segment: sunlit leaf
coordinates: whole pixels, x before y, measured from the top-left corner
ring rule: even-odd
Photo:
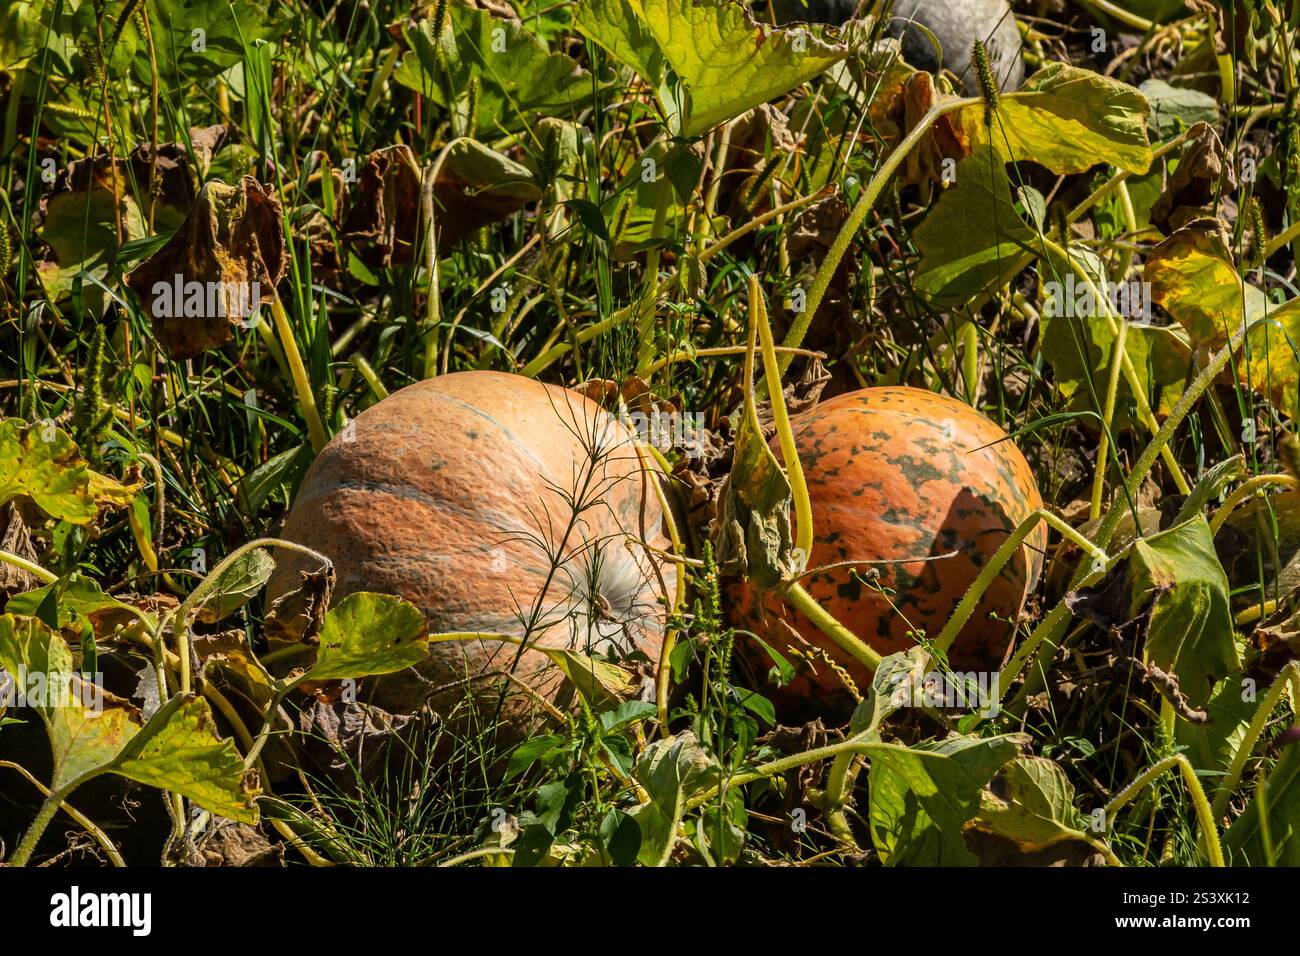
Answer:
[[[395,81],[420,93],[448,110],[467,98],[472,79],[477,76],[480,87],[475,134],[495,132],[500,127],[515,130],[538,114],[558,116],[574,115],[591,93],[592,77],[565,53],[553,52],[520,21],[499,19],[484,10],[457,3],[448,5],[451,13],[439,35],[432,20],[424,20],[405,33],[413,51],[405,56],[393,75]]]
[[[244,553],[232,564],[226,567],[207,593],[198,613],[199,619],[206,623],[218,622],[240,608],[260,592],[274,570],[276,564],[265,550],[259,548]]]
[[[1214,350],[1221,349],[1245,322],[1253,324],[1234,360],[1237,379],[1270,398],[1290,416],[1300,411],[1300,299],[1293,299],[1281,305],[1274,305],[1261,290],[1242,280],[1234,264],[1223,225],[1217,220],[1201,219],[1177,231],[1149,253],[1143,277],[1151,284],[1153,299],[1186,329],[1193,343]]]
[[[582,0],[575,14],[576,28],[642,75],[658,93],[667,115],[680,114],[676,131],[683,136],[697,136],[744,111],[790,91],[848,56],[855,48],[825,26],[803,25],[785,30],[760,25],[742,4],[730,0]],[[669,68],[685,88],[680,102],[665,84]]]
[[[46,421],[30,425],[18,419],[5,419],[0,422],[0,505],[18,497],[28,497],[49,516],[75,524],[86,524],[95,518],[100,506],[124,506],[130,502],[139,486],[126,486],[90,469],[70,437],[62,429]]]
[[[320,631],[317,660],[305,678],[314,681],[362,677],[396,672],[418,663],[426,657],[428,648],[426,622],[423,613],[411,603],[395,596],[365,592],[356,592],[345,597],[327,613]]]
[[[73,671],[71,652],[63,638],[35,619],[6,614],[0,617],[0,664],[12,677],[24,676],[29,700],[45,723],[52,747],[54,770],[50,786],[57,788],[110,771],[146,784],[180,793],[212,812],[249,823],[257,821],[241,758],[230,740],[218,740],[207,703],[200,698],[175,696],[143,726],[137,708],[81,680]],[[41,680],[40,697],[33,682],[38,674]]]
[[[972,144],[991,143],[1007,161],[1030,160],[1061,174],[1082,172],[1102,162],[1133,173],[1144,173],[1151,164],[1151,150],[1147,135],[1147,119],[1151,107],[1138,89],[1098,73],[1057,62],[1048,62],[1035,72],[1017,92],[1002,96],[993,128],[985,127],[983,105],[962,110],[962,121]]]
[[[138,733],[131,737],[107,769],[117,774],[147,785],[180,793],[210,812],[246,823],[257,823],[258,814],[242,758],[230,739],[218,739],[209,706],[201,697],[176,695],[161,707]]]
[[[532,645],[532,649],[545,653],[565,674],[581,695],[590,703],[622,699],[634,691],[637,685],[626,671],[615,665],[572,650]]]
[[[925,743],[911,747],[889,743],[870,743],[863,746],[870,760],[870,826],[873,843],[886,865],[973,865],[977,860],[964,845],[962,830],[980,809],[981,793],[996,771],[1016,755],[1025,738],[1013,735],[982,738],[954,736],[942,741]]]

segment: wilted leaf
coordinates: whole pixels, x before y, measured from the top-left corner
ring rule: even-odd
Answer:
[[[288,264],[280,203],[253,178],[245,176],[236,187],[213,180],[204,185],[184,223],[161,249],[130,272],[126,281],[151,314],[155,336],[173,360],[183,360],[232,340],[231,326],[250,317],[253,302],[269,302]],[[209,300],[208,289],[215,289],[215,309]]]
[[[719,494],[717,556],[719,566],[728,572],[744,575],[755,588],[774,591],[796,577],[806,567],[807,555],[795,554],[791,519],[792,495],[789,481],[772,451],[747,416],[743,421],[735,443],[732,470],[724,481]]]
[[[225,688],[234,687],[241,694],[264,711],[275,694],[272,677],[254,654],[243,630],[235,629],[211,634],[196,635],[193,640],[194,651],[202,666],[205,679],[214,680],[219,670]]]
[[[283,593],[273,601],[265,616],[265,630],[268,640],[272,642],[293,643],[313,640],[319,632],[330,604],[331,596],[337,578],[332,564],[320,570],[308,572],[299,571],[300,587]]]
[[[1169,179],[1166,187],[1151,209],[1150,222],[1167,235],[1198,219],[1214,216],[1221,196],[1233,192],[1237,184],[1232,165],[1225,156],[1224,148],[1215,130],[1205,123],[1200,123],[1189,130],[1189,138]]]
[[[828,27],[805,25],[792,29],[776,29],[758,23],[743,4],[726,0],[582,0],[575,14],[576,28],[642,75],[656,91],[674,132],[686,137],[696,136],[750,108],[788,92],[848,56],[855,49]],[[666,73],[670,68],[684,88],[679,92],[668,86]]]
[[[414,254],[420,207],[421,172],[413,151],[405,143],[373,151],[358,172],[356,186],[349,192],[347,211],[341,229],[344,238],[368,267],[379,268],[410,262]]]
[[[38,555],[29,530],[13,501],[0,505],[0,550],[34,563],[38,561]],[[38,584],[39,580],[29,572],[11,563],[0,563],[0,595],[24,592]]]
[[[426,657],[428,648],[426,623],[423,613],[412,604],[398,597],[368,592],[356,592],[345,597],[326,614],[319,635],[319,648],[316,662],[306,675],[307,680],[315,681],[362,677],[396,672],[418,663]]]
[[[506,219],[525,204],[539,199],[542,194],[528,168],[476,141],[461,139],[449,147],[434,184],[436,208],[435,220],[440,245],[455,243],[485,225]]]
[[[914,70],[899,59],[894,59],[882,79],[880,93],[874,97],[870,108],[873,121],[887,141],[895,144],[914,129],[934,105],[957,98],[936,90],[933,75],[924,71]],[[946,115],[939,118],[908,156],[899,174],[901,183],[938,182],[942,177],[945,161],[959,162],[971,153],[971,144],[958,116]]]

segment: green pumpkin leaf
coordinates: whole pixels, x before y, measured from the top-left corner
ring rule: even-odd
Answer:
[[[781,96],[846,58],[856,48],[854,43],[841,41],[830,27],[803,25],[788,30],[758,24],[744,5],[730,0],[582,0],[574,15],[578,30],[635,70],[655,88],[666,115],[677,120],[672,132],[685,137],[697,136],[755,106]],[[666,85],[670,69],[684,89],[679,94]]]
[[[34,56],[46,46],[47,30],[41,21],[40,12],[45,2],[27,2],[23,0],[16,0],[5,5],[0,11],[0,72],[14,75]]]
[[[253,824],[258,818],[239,753],[230,740],[218,740],[207,703],[200,698],[174,696],[142,727],[137,708],[81,680],[74,672],[71,652],[63,638],[35,619],[6,614],[0,617],[0,664],[13,679],[22,679],[24,693],[47,727],[54,767],[50,786],[55,789],[111,771],[146,784],[182,794],[211,812]]]
[[[226,567],[214,582],[198,611],[199,619],[205,623],[215,623],[225,618],[256,596],[269,579],[275,568],[275,562],[265,550],[259,548],[244,553],[232,564]]]
[[[103,765],[113,757],[134,730],[127,708],[110,704],[95,709],[97,690],[81,681],[74,668],[72,654],[66,642],[38,619],[7,614],[0,616],[0,667],[4,668],[15,689],[39,715],[46,727],[51,746],[53,761],[52,787],[60,787]]]
[[[616,808],[611,808],[602,820],[599,829],[599,835],[613,865],[622,867],[631,866],[636,863],[641,844],[641,830],[635,819],[629,814]]]
[[[1201,121],[1215,127],[1219,121],[1219,103],[1216,98],[1200,91],[1184,87],[1174,87],[1162,80],[1153,78],[1143,82],[1138,88],[1152,108],[1147,127],[1160,139],[1171,138]]]
[[[477,76],[480,87],[475,134],[496,133],[500,127],[516,129],[531,121],[534,115],[570,116],[590,97],[592,78],[572,57],[551,50],[518,21],[496,18],[486,11],[458,3],[449,5],[451,13],[439,34],[431,20],[423,20],[405,35],[412,52],[405,56],[393,74],[394,81],[417,91],[448,110],[467,97],[472,79]]]
[[[982,791],[999,768],[1016,756],[1025,739],[1018,734],[984,738],[954,736],[939,742],[928,742],[913,747],[877,742],[863,745],[870,760],[870,830],[875,847],[887,865],[973,865],[978,860],[964,845],[962,829],[980,811]]]
[[[117,774],[147,785],[179,793],[209,812],[247,823],[257,823],[258,814],[242,758],[231,740],[218,738],[209,706],[202,698],[177,694],[165,703],[129,741],[106,769]]]
[[[1149,625],[1146,635],[1146,655],[1152,664],[1178,677],[1181,691],[1195,708],[1206,704],[1216,684],[1225,676],[1240,669],[1229,601],[1229,582],[1216,554],[1208,522],[1202,514],[1187,522],[1134,543],[1127,576],[1130,599],[1130,618],[1149,611]]]
[[[613,242],[616,258],[625,259],[646,248],[655,240],[653,229],[661,199],[666,203],[662,230],[658,240],[661,244],[685,227],[686,209],[702,168],[702,157],[696,144],[676,144],[661,138],[650,145],[621,180],[602,207],[605,235]],[[658,174],[647,181],[641,174],[652,162]]]
[[[105,635],[118,626],[142,619],[150,629],[156,624],[155,617],[105,593],[96,581],[77,573],[61,583],[57,582],[13,596],[5,606],[6,613],[40,618],[41,605],[54,593],[59,629],[71,627],[78,619],[90,621],[96,635]]]
[[[1223,836],[1223,848],[1231,865],[1274,866],[1300,866],[1300,745],[1292,743],[1285,747],[1283,754],[1268,775],[1264,786]]]
[[[1248,725],[1258,706],[1258,700],[1243,692],[1243,675],[1237,673],[1226,678],[1218,684],[1204,708],[1209,716],[1209,723],[1197,724],[1181,720],[1175,724],[1175,742],[1186,748],[1184,752],[1196,770],[1222,772],[1226,771],[1236,750],[1243,740]]]
[[[1244,477],[1246,473],[1244,456],[1237,453],[1206,470],[1181,506],[1173,522],[1174,526],[1190,519],[1217,500],[1230,483]]]
[[[637,859],[645,866],[662,866],[666,864],[676,843],[678,828],[689,800],[715,786],[720,778],[720,768],[690,731],[653,742],[637,760],[633,773],[650,797],[650,802],[634,808],[631,813],[641,827],[641,842]]]
[[[1223,224],[1213,219],[1201,219],[1177,231],[1150,251],[1144,270],[1144,279],[1152,285],[1152,298],[1186,329],[1195,343],[1208,345],[1215,342],[1224,342],[1239,329],[1244,319],[1263,314],[1268,304],[1263,292],[1241,280],[1233,261]]]
[[[1075,791],[1062,769],[1053,761],[1035,756],[1021,756],[1007,763],[995,776],[988,790],[983,793],[979,812],[974,825],[979,829],[1013,841],[1022,853],[1033,853],[1064,841],[1092,842],[1087,832],[1087,821],[1074,805]]]
[[[144,7],[149,16],[159,80],[169,88],[178,88],[186,83],[210,79],[244,60],[246,47],[251,47],[259,40],[271,41],[282,35],[288,27],[288,19],[268,5],[248,0],[159,0]],[[133,67],[137,79],[148,85],[153,75],[147,49],[142,45]]]
[[[1015,210],[1002,156],[988,145],[978,147],[957,165],[956,186],[947,190],[913,235],[921,256],[914,284],[937,308],[956,307],[981,293],[996,291],[1012,279],[1026,264],[1035,247],[1036,232],[1023,221]]]
[[[744,792],[739,788],[729,790],[718,802],[702,807],[699,818],[690,822],[688,832],[694,839],[706,843],[716,863],[728,865],[737,861],[743,850],[747,836],[748,814],[745,806]]]
[[[315,681],[382,675],[402,670],[423,660],[428,652],[427,627],[423,613],[411,603],[395,596],[365,592],[357,592],[348,595],[326,614],[319,635],[319,647],[316,662],[304,679]]]
[[[877,735],[882,722],[907,702],[910,691],[922,678],[929,663],[929,655],[925,648],[918,646],[906,651],[892,654],[884,658],[873,674],[871,686],[866,697],[855,709],[850,722],[850,735],[866,733]]]

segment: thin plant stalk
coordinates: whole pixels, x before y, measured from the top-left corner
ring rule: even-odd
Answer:
[[[306,422],[310,441],[315,452],[319,453],[329,441],[318,412],[310,380],[296,343],[295,337],[283,304],[278,295],[273,295],[270,302],[277,339],[283,351]]]
[[[1225,866],[1220,839],[1208,799],[1192,765],[1183,754],[1179,753],[1164,758],[1145,770],[1106,805],[1105,814],[1108,830],[1112,826],[1115,817],[1119,810],[1149,786],[1165,772],[1176,767],[1180,770],[1197,816],[1202,837],[1211,866],[1221,868]]]

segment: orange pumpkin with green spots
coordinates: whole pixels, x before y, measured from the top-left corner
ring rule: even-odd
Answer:
[[[935,639],[968,588],[1010,532],[1043,503],[1024,456],[995,423],[962,402],[924,390],[905,387],[881,387],[839,395],[792,419],[793,432],[810,493],[815,537],[808,568],[837,565],[801,579],[811,596],[873,649],[885,656],[916,645],[916,631]],[[739,628],[752,630],[784,654],[792,646],[806,652],[794,683],[774,694],[787,712],[807,715],[839,711],[852,702],[840,679],[824,661],[808,660],[804,641],[828,653],[864,690],[871,676],[802,615],[772,593],[761,597],[743,580],[729,588],[731,621]],[[1013,624],[1040,575],[1047,533],[1041,524],[993,583],[951,649],[948,659],[956,671],[993,671],[1003,664],[1013,638]],[[743,656],[763,674],[771,661],[753,642],[743,642]]]

